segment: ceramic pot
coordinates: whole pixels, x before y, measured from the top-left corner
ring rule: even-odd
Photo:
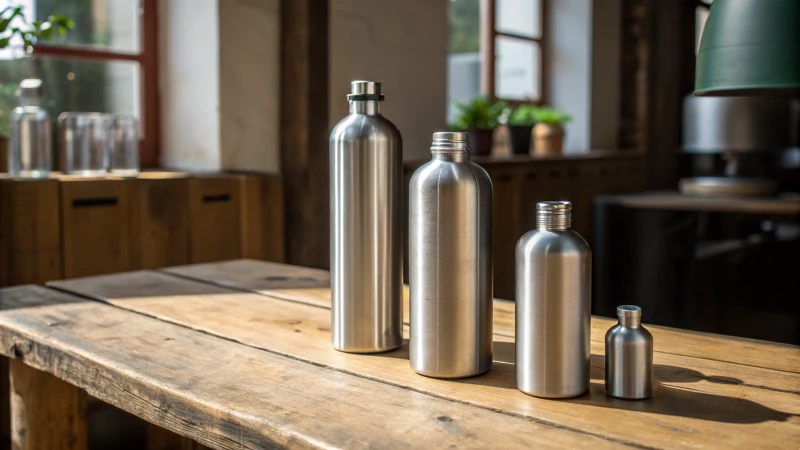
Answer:
[[[537,123],[533,129],[533,133],[535,141],[534,148],[534,154],[540,156],[546,156],[561,155],[563,150],[564,128],[559,124]]]
[[[513,154],[520,155],[527,155],[531,153],[531,148],[530,148],[533,126],[514,126],[508,125],[511,146]]]
[[[468,132],[470,136],[471,146],[471,155],[487,155],[491,154],[493,138],[493,129],[470,129]]]

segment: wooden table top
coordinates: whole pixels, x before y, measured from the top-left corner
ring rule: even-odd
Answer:
[[[408,365],[408,347],[376,356],[339,353],[331,347],[329,274],[324,271],[250,260],[238,260],[53,282],[47,287],[25,286],[0,290],[0,352],[86,390],[90,395],[213,448],[268,448],[276,445],[294,447],[528,448],[534,446],[573,448],[798,448],[800,444],[800,347],[652,326],[655,355],[653,399],[627,402],[603,394],[603,337],[613,320],[597,317],[592,318],[591,385],[589,394],[569,400],[540,400],[517,391],[514,380],[514,303],[495,300],[495,359],[492,371],[476,378],[452,381],[427,378],[414,373]]]

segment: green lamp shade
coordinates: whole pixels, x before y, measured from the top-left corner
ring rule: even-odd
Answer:
[[[800,93],[800,0],[714,0],[702,36],[697,58],[695,85],[695,95],[720,96],[793,96]]]

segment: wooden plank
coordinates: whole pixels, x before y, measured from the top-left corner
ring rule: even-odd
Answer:
[[[281,172],[285,185],[284,193],[285,225],[287,233],[286,262],[321,268],[329,268],[329,161],[328,138],[331,127],[328,116],[328,94],[329,0],[281,0],[280,12],[281,20],[281,115],[281,139],[280,152]]]
[[[282,262],[286,262],[286,252],[285,245],[286,239],[284,226],[285,222],[283,198],[284,200],[283,180],[281,176],[277,175],[268,175],[263,178],[263,189],[262,196],[264,203],[265,259],[269,261]]]
[[[136,268],[133,247],[133,206],[132,191],[134,180],[112,179],[83,179],[76,177],[65,176],[60,179],[61,197],[61,215],[63,243],[63,276],[67,278],[125,271]]]
[[[321,270],[256,261],[241,260],[168,268],[163,271],[187,278],[301,303],[330,308],[330,290],[324,280],[329,280],[329,273]],[[646,325],[654,336],[655,351],[667,354],[672,354],[796,373],[800,373],[800,352],[796,346],[671,328],[652,325]],[[502,336],[515,337],[515,303],[496,299],[494,303],[494,333]],[[592,321],[592,339],[602,344],[605,332],[615,323],[609,319],[595,316]],[[404,323],[409,324],[407,287],[404,302]],[[276,285],[269,274],[286,277],[284,284]],[[302,282],[306,279],[319,281],[319,286]]]
[[[189,180],[190,242],[189,246],[190,262],[199,262],[218,261],[237,258],[241,257],[241,250],[239,244],[241,240],[241,211],[242,203],[238,175],[205,175],[195,177]]]
[[[43,180],[28,180],[4,178],[0,180],[0,287],[32,283],[43,283],[50,280],[62,278],[59,188],[58,181],[53,179]]]
[[[135,213],[134,219],[135,251],[136,269],[152,269],[189,263],[188,253],[189,227],[189,201],[188,180],[185,174],[172,172],[142,172],[134,182],[134,194],[132,199]]]
[[[52,283],[56,287],[107,301],[118,306],[321,366],[494,411],[591,433],[615,442],[650,447],[748,447],[762,445],[791,446],[800,434],[800,392],[797,374],[761,368],[728,365],[726,374],[735,373],[736,379],[708,371],[709,365],[694,365],[695,359],[656,353],[655,393],[651,401],[629,402],[611,398],[603,393],[602,346],[599,335],[593,338],[593,360],[591,389],[588,395],[573,400],[553,401],[526,396],[515,389],[513,338],[495,334],[495,365],[485,376],[455,382],[421,377],[408,368],[407,347],[383,355],[350,355],[332,351],[330,344],[330,313],[328,309],[228,289],[152,272],[131,273]],[[745,349],[735,340],[730,340],[729,353]],[[770,389],[765,383],[780,386]]]
[[[86,393],[80,389],[61,380],[48,373],[31,368],[19,359],[12,359],[9,366],[11,397],[11,445],[14,450],[87,450]]]
[[[639,208],[669,210],[709,212],[765,214],[770,214],[794,216],[800,215],[800,196],[791,196],[775,198],[752,199],[742,198],[709,198],[685,196],[674,192],[662,191],[641,194],[612,197],[611,199],[618,201],[620,205],[632,208]]]
[[[109,403],[199,443],[216,449],[265,448],[377,448],[425,447],[442,448],[489,448],[502,441],[504,448],[528,448],[538,445],[560,448],[610,448],[615,444],[594,435],[465,405],[265,352],[96,302],[78,300],[66,294],[27,287],[0,291],[0,306],[8,296],[30,299],[41,296],[75,302],[45,307],[17,309],[0,313],[0,351],[23,361],[27,365],[51,373]]]

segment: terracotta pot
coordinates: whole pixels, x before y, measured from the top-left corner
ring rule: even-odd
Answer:
[[[488,155],[491,153],[493,140],[493,129],[470,129],[468,132],[470,136],[471,146],[471,155]]]
[[[535,141],[534,150],[534,155],[545,156],[562,155],[563,147],[564,132],[563,127],[559,124],[555,124],[537,123],[533,129],[533,133]]]
[[[7,162],[8,164],[8,142],[9,140],[7,136],[0,135],[0,172],[8,172]]]
[[[508,125],[511,146],[513,154],[522,155],[526,155],[531,153],[531,149],[530,146],[533,126],[514,126]]]

